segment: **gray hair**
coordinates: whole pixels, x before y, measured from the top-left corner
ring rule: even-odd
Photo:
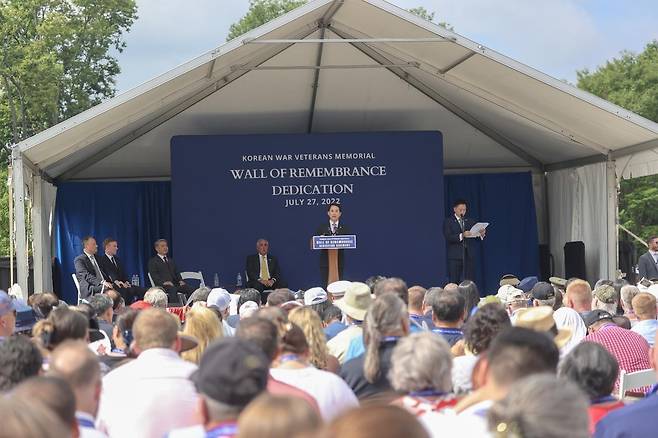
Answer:
[[[242,407],[230,405],[218,401],[205,394],[200,394],[206,406],[208,414],[209,420],[215,422],[224,421],[228,418],[237,418],[241,412]]]
[[[150,304],[154,307],[159,308],[166,308],[168,303],[168,298],[166,293],[159,287],[152,287],[146,291],[144,297],[144,301]]]
[[[588,412],[589,402],[580,389],[572,382],[547,374],[536,374],[522,379],[514,384],[505,398],[492,406],[488,415],[489,430],[494,433],[504,433],[508,436],[553,438],[561,438],[567,436],[571,438],[589,438],[589,417]]]
[[[260,242],[265,242],[269,243],[269,241],[267,239],[263,238],[259,238],[256,242],[257,246]]]
[[[388,376],[392,386],[397,391],[401,391],[406,393],[431,389],[446,392],[451,391],[451,381],[452,357],[449,345],[443,337],[430,332],[418,332],[400,340],[393,351],[391,359],[391,369]]]
[[[632,303],[631,305],[632,300],[636,295],[640,293],[639,289],[633,285],[626,285],[621,288],[620,292],[623,310],[627,311],[632,310]]]
[[[599,300],[598,298],[594,297],[593,304],[593,309],[605,310],[613,316],[617,314],[617,304],[616,302],[612,303],[605,303]]]
[[[188,303],[195,303],[201,301],[205,302],[207,299],[211,291],[211,289],[205,286],[201,286],[193,292],[190,296],[188,301],[190,302]]]
[[[423,302],[423,308],[429,307],[431,308],[436,300],[440,294],[444,292],[444,289],[440,287],[430,287],[425,294]]]
[[[380,364],[379,351],[380,345],[384,337],[402,331],[408,316],[405,303],[398,296],[391,293],[386,293],[376,298],[370,306],[367,312],[364,323],[364,342],[366,347],[364,365],[364,376],[371,384],[379,377],[380,371]]]
[[[544,300],[533,299],[536,304],[536,306],[548,306],[552,308],[554,307],[556,302],[556,298],[554,297]]]
[[[109,309],[113,308],[114,304],[113,300],[105,294],[98,294],[93,296],[88,299],[89,303],[94,310],[96,316],[100,316]]]

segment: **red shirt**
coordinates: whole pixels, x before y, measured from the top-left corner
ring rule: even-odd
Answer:
[[[629,373],[644,370],[651,368],[649,360],[650,352],[650,348],[646,340],[639,334],[629,330],[619,327],[612,323],[602,326],[598,331],[597,331],[585,337],[584,341],[594,342],[600,344],[605,348],[617,359],[620,369]],[[618,388],[619,379],[617,381],[614,388]],[[641,392],[648,392],[648,387]]]
[[[620,408],[624,406],[623,401],[615,400],[607,403],[595,404],[590,405],[589,410],[590,425],[589,430],[591,435],[594,435],[596,424],[604,417],[610,412],[616,409]]]

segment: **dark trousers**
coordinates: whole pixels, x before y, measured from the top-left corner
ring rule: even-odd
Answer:
[[[471,258],[467,256],[464,260],[460,259],[448,259],[448,266],[449,282],[459,284],[466,279],[473,279],[473,263]]]
[[[127,306],[138,300],[142,300],[147,289],[140,287],[131,285],[129,288],[120,287],[116,284],[113,284],[113,289],[119,292]]]
[[[261,295],[261,302],[263,305],[267,302],[267,298],[270,292],[276,289],[283,288],[287,287],[286,283],[278,280],[274,282],[272,286],[268,288],[257,280],[251,280],[246,283],[246,287],[255,289],[259,291]],[[263,292],[267,290],[267,293]]]
[[[169,303],[179,303],[178,293],[183,293],[188,298],[195,290],[187,284],[180,286],[162,286],[168,296]]]

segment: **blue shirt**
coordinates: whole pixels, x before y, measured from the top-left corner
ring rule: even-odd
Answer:
[[[338,321],[335,321],[330,324],[325,328],[324,329],[325,336],[327,341],[328,341],[347,328],[347,325],[344,324]]]
[[[658,320],[645,320],[637,322],[631,329],[633,331],[641,335],[646,339],[650,346],[654,346],[655,335],[658,328]]]
[[[656,414],[658,411],[658,385],[656,385],[648,395],[643,399],[609,413],[598,422],[595,431],[594,438],[642,438],[655,436],[656,430],[658,426],[658,417]]]
[[[359,356],[365,353],[365,347],[362,335],[356,337],[352,339],[344,356],[344,363]]]
[[[431,330],[435,328],[432,322],[431,318],[424,316],[418,315],[414,315],[410,314],[409,317],[410,325],[409,325],[411,333],[420,332],[428,330]]]
[[[432,332],[442,335],[451,347],[461,339],[463,338],[463,333],[461,329],[449,328],[442,328],[438,327],[434,329],[433,328]]]

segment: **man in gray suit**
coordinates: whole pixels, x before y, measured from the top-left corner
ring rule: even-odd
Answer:
[[[102,273],[96,258],[97,249],[98,249],[96,241],[93,236],[87,236],[83,238],[83,253],[75,258],[74,263],[76,276],[78,280],[80,289],[80,296],[83,300],[95,294],[103,292],[104,289],[108,289],[112,287],[110,283],[104,280]]]
[[[640,278],[644,277],[649,280],[654,279],[658,279],[658,236],[652,236],[647,241],[649,248],[648,252],[642,255],[638,260],[639,274]]]

